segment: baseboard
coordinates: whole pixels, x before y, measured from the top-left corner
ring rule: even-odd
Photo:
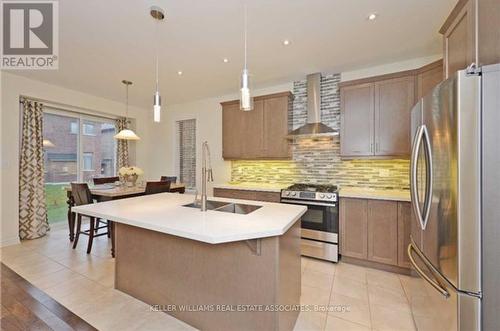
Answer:
[[[15,236],[17,237],[6,238],[8,239],[2,239],[0,242],[0,247],[4,247],[19,244],[20,242],[20,241],[19,237]]]
[[[354,258],[350,257],[342,256],[341,257],[340,261],[347,263],[349,263],[381,270],[407,275],[411,275],[411,269],[390,265],[380,263],[364,260]]]

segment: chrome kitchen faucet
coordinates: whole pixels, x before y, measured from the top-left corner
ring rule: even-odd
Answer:
[[[210,152],[207,140],[202,144],[202,182],[201,205],[201,211],[207,211],[207,185],[208,181],[213,182],[213,174],[212,170]],[[208,162],[208,168],[206,167]]]

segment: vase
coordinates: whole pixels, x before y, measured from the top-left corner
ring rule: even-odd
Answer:
[[[137,182],[138,176],[137,174],[130,175],[126,174],[128,175],[124,175],[123,177],[127,187],[135,187]]]

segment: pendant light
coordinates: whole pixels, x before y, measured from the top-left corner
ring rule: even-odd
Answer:
[[[159,54],[159,49],[158,44],[159,46],[158,37],[158,26],[159,22],[163,20],[165,16],[162,8],[153,5],[150,9],[150,15],[157,21],[155,30],[156,38],[155,36],[156,51],[155,60],[156,82],[156,90],[154,94],[153,113],[153,118],[154,122],[160,122],[161,116],[161,97],[159,91],[159,58],[158,60]]]
[[[127,128],[128,120],[128,88],[132,83],[131,81],[123,80],[122,79],[122,83],[125,84],[126,88],[126,110],[125,125],[123,129],[117,134],[113,137],[116,139],[123,140],[140,140],[140,139],[135,133],[135,132]]]
[[[244,8],[244,68],[242,72],[241,78],[240,91],[240,110],[249,111],[253,109],[253,98],[251,94],[250,79],[250,75],[247,66],[247,7],[245,3]]]

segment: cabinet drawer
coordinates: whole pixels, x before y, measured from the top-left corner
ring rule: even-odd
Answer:
[[[256,196],[255,199],[261,201],[270,202],[279,203],[281,198],[281,194],[278,192],[270,192],[257,191],[255,192]]]
[[[308,256],[328,260],[338,262],[338,246],[335,244],[331,244],[309,240],[307,239],[301,239],[301,255]]]

